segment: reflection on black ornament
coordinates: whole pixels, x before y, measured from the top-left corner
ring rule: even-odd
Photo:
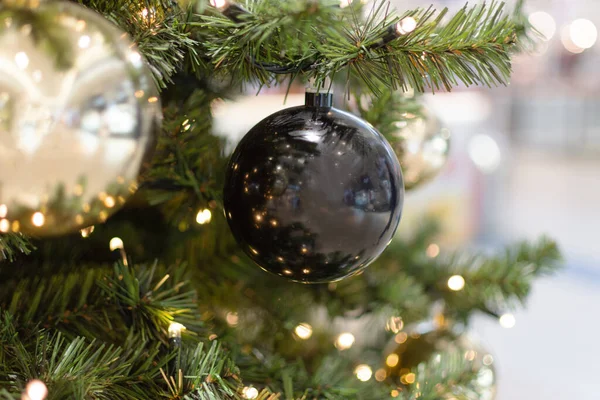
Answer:
[[[283,110],[268,117],[252,128],[237,147],[229,163],[224,194],[225,213],[234,236],[246,253],[263,269],[295,281],[314,283],[335,281],[361,271],[381,254],[393,237],[400,220],[404,194],[404,188],[399,162],[387,141],[371,126],[359,118],[328,106],[313,107],[314,95],[307,94],[307,105]]]

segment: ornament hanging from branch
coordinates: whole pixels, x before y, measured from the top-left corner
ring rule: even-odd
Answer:
[[[437,176],[446,164],[450,149],[450,133],[435,115],[423,106],[416,114],[408,113],[404,115],[405,119],[396,123],[397,130],[390,135],[392,146],[400,162],[402,168],[406,190],[410,190],[423,184]]]
[[[106,220],[136,190],[138,174],[143,163],[147,161],[161,120],[160,103],[156,87],[141,55],[125,34],[99,15],[71,2],[43,2],[32,7],[8,7],[0,19],[0,117],[0,204],[4,210],[0,224],[1,231],[20,231],[37,236],[48,236],[69,233]]]
[[[404,194],[403,180],[398,161],[387,141],[370,125],[361,119],[332,107],[332,95],[307,91],[305,105],[286,109],[269,116],[250,130],[237,147],[229,163],[224,193],[225,213],[233,234],[245,252],[263,269],[292,280],[307,283],[331,282],[359,272],[365,268],[380,255],[392,239],[400,220]]]

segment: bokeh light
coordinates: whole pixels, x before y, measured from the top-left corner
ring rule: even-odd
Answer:
[[[308,339],[312,336],[313,330],[312,331],[312,326],[306,323],[302,323],[297,326],[296,327],[294,331],[297,337],[303,340],[307,340]]]
[[[554,37],[557,28],[556,23],[553,17],[549,14],[543,11],[538,11],[529,15],[528,20],[531,25],[542,35],[544,40],[548,41]]]
[[[465,281],[463,277],[460,275],[454,275],[449,278],[447,284],[449,289],[453,291],[459,291],[463,289],[465,285]]]
[[[499,318],[499,322],[502,327],[508,329],[513,328],[516,324],[516,320],[513,314],[507,313],[505,314],[504,314]]]
[[[488,135],[484,134],[477,134],[470,139],[468,146],[468,152],[470,157],[476,166],[484,173],[490,173],[496,170],[499,166],[501,162],[501,154],[500,149],[496,141]]]
[[[360,364],[355,368],[354,372],[356,376],[359,380],[364,382],[369,381],[372,376],[372,370],[368,365],[364,364]]]

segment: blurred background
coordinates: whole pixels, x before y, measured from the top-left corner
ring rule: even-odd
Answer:
[[[495,249],[519,239],[535,239],[543,233],[558,241],[566,260],[566,269],[558,276],[537,281],[526,309],[501,323],[484,316],[476,318],[472,329],[495,355],[499,376],[498,400],[553,399],[576,398],[580,400],[597,399],[600,385],[596,375],[596,360],[600,358],[600,346],[595,337],[598,324],[594,316],[600,305],[600,137],[600,46],[597,42],[600,23],[600,0],[528,0],[525,6],[530,22],[546,37],[531,54],[516,56],[512,84],[501,88],[458,88],[452,92],[427,95],[423,99],[452,132],[451,157],[443,173],[433,182],[408,193],[399,235],[410,235],[411,228],[426,212],[442,218],[445,234],[438,243],[442,250],[465,249]],[[282,94],[267,89],[258,97],[251,95],[217,107],[216,131],[229,133],[231,147],[259,120],[284,107],[303,104],[303,93],[291,94],[284,106]],[[391,0],[398,10],[431,5],[423,0]],[[435,7],[456,10],[465,4],[465,0],[446,0],[433,3]],[[507,8],[511,11],[515,3],[508,1]]]

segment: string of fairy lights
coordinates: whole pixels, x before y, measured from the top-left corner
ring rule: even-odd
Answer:
[[[234,21],[239,21],[241,15],[250,13],[234,1],[226,0],[209,0],[210,5]],[[388,34],[383,38],[381,43],[385,44],[416,29],[417,21],[411,17],[406,17],[388,28]],[[49,394],[47,384],[38,379],[33,379],[28,382],[20,400],[45,400]],[[372,367],[367,364],[357,364],[354,369],[354,374],[359,381],[367,382],[374,377],[378,381],[386,380],[386,371],[382,369],[377,369],[374,374]],[[167,329],[170,348],[174,350],[182,346],[182,334],[187,328],[182,324],[173,320]],[[403,332],[404,324],[401,317],[391,317],[386,323],[386,330],[395,334],[394,341],[399,344],[406,342],[408,334]],[[350,332],[341,332],[334,338],[333,345],[340,351],[346,351],[353,347],[356,341],[355,335]],[[301,322],[293,329],[292,334],[297,340],[309,340],[313,334],[313,328],[308,322]],[[128,265],[128,260],[123,239],[114,236],[109,242],[110,251],[118,251],[123,265]],[[467,283],[462,275],[453,275],[448,278],[447,283],[449,290],[458,292],[464,289]],[[204,207],[197,212],[195,220],[198,225],[208,225],[212,219],[212,212]],[[252,385],[241,388],[241,395],[248,400],[259,398],[259,390]],[[516,320],[512,314],[506,313],[499,317],[499,324],[505,328],[511,328],[515,326]],[[440,254],[440,247],[433,242],[426,249],[427,256],[434,258]],[[239,317],[237,313],[231,312],[226,315],[226,322],[231,326],[237,326]],[[145,8],[140,12],[141,16],[153,21],[156,15],[154,11]],[[390,354],[386,359],[386,365],[393,368],[398,362],[398,355]],[[32,216],[35,226],[44,224],[44,214],[37,213]],[[94,233],[94,225],[79,231],[82,237],[87,238]],[[415,382],[416,375],[412,372],[403,376],[403,381],[409,384]],[[351,5],[354,0],[340,0],[339,6],[343,8]],[[6,212],[5,205],[0,205],[0,220]],[[392,397],[399,397],[399,391],[394,389],[390,392]],[[9,231],[2,224],[3,219],[0,223],[0,232]],[[216,334],[210,334],[209,341],[217,338]],[[280,73],[290,73],[288,69],[282,69]],[[183,375],[181,369],[178,373],[181,379]],[[362,4],[368,2],[361,0]]]

